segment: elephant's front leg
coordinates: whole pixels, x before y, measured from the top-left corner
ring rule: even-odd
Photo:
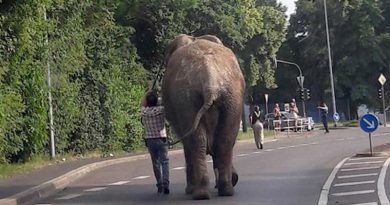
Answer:
[[[207,171],[206,154],[207,144],[207,140],[206,135],[204,130],[200,125],[197,131],[194,135],[189,137],[188,139],[184,139],[184,144],[186,163],[187,185],[186,189],[186,193],[193,195],[193,199],[210,199],[209,186],[209,179]]]

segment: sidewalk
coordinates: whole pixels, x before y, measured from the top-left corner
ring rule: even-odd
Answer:
[[[116,164],[149,158],[149,154],[129,154],[128,156],[117,158],[102,158],[86,159],[53,164],[30,172],[25,174],[19,175],[0,181],[0,205],[11,205],[32,204],[40,199],[47,197],[65,188],[66,186],[93,171],[100,168]],[[385,152],[390,155],[390,143],[374,148],[376,152]],[[308,132],[302,135],[308,137],[323,133],[321,131],[314,132]],[[182,150],[171,150],[168,155],[182,153]],[[266,143],[274,140],[273,136],[266,139]],[[287,138],[287,136],[280,135],[275,139]],[[242,143],[254,140],[253,139],[240,141]],[[382,134],[387,134],[390,132],[386,132]]]

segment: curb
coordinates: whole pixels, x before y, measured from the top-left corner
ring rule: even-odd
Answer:
[[[79,179],[89,173],[98,169],[109,166],[132,161],[149,158],[149,153],[140,155],[115,159],[107,160],[86,165],[78,168],[63,175],[46,182],[40,185],[38,185],[27,190],[11,196],[7,198],[0,199],[0,205],[28,205],[33,204],[39,200],[43,199],[60,191],[67,187],[71,183]],[[183,150],[177,150],[173,151],[169,151],[169,155],[177,154],[183,152]]]

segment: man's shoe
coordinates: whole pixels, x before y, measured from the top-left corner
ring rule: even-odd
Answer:
[[[169,188],[164,188],[164,194],[167,195],[171,192],[170,191]]]
[[[161,187],[159,187],[157,191],[158,194],[159,192],[159,194],[163,192],[163,188]]]
[[[263,144],[260,144],[260,149],[263,149]]]

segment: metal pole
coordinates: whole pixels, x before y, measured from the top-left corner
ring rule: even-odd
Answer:
[[[384,85],[383,84],[381,85],[382,89],[382,103],[383,107],[384,121],[384,127],[386,127],[386,117],[385,102],[385,98],[384,93],[385,95],[384,89]]]
[[[278,62],[279,62],[287,64],[296,66],[298,68],[299,72],[300,75],[299,76],[301,80],[303,76],[302,75],[302,71],[298,64],[287,61],[286,61],[275,59],[277,63]],[[302,100],[302,104],[304,117],[306,117],[305,106],[304,100]],[[303,84],[304,83],[300,84],[300,88],[303,89]]]
[[[369,133],[369,138],[370,148],[370,152],[372,158],[373,155],[373,151],[372,142],[371,133]]]
[[[48,91],[48,95],[49,115],[49,122],[50,142],[50,148],[51,158],[55,158],[55,143],[53,115],[52,100],[51,87],[51,72],[49,60],[47,59],[47,79]],[[45,41],[45,45],[48,46],[48,33],[46,33]],[[47,17],[46,10],[44,12],[44,20],[47,21]],[[48,59],[49,53],[49,52],[47,52],[47,57]]]
[[[333,115],[334,114],[337,112],[336,107],[335,95],[333,77],[333,72],[332,65],[331,52],[329,35],[329,31],[328,22],[326,0],[324,0],[324,11],[325,15],[326,31],[327,40],[328,54],[329,61],[330,79],[332,95]],[[337,126],[337,122],[335,120],[334,122],[335,124],[333,125]]]

